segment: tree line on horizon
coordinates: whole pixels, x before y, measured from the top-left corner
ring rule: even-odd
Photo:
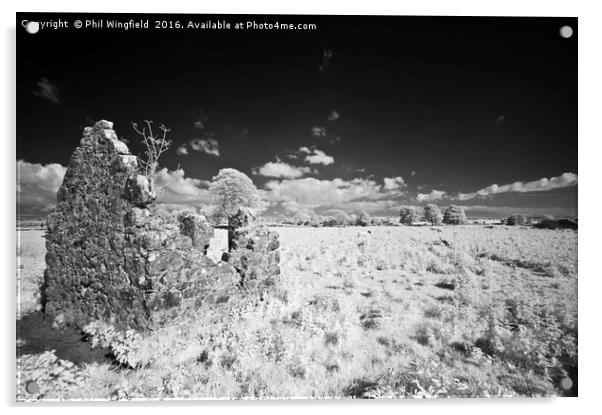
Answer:
[[[278,223],[288,225],[322,227],[345,226],[396,226],[399,224],[408,225],[413,225],[426,222],[434,226],[445,224],[454,225],[466,224],[467,221],[463,207],[451,205],[442,213],[439,207],[434,204],[428,204],[423,209],[422,215],[417,208],[409,206],[404,206],[400,208],[399,218],[379,216],[372,216],[366,212],[362,212],[359,214],[348,214],[343,211],[336,212],[334,215],[318,215],[314,213],[297,212],[290,216],[280,214],[274,221]]]

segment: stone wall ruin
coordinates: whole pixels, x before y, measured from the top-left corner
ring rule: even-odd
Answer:
[[[265,228],[250,226],[238,229],[229,263],[214,263],[206,255],[213,228],[202,215],[186,214],[174,216],[152,214],[153,197],[147,178],[139,172],[137,157],[131,154],[126,144],[118,139],[110,121],[100,121],[85,129],[79,146],[73,153],[63,182],[57,194],[57,205],[48,218],[46,240],[47,249],[43,293],[44,314],[57,326],[70,325],[81,327],[91,321],[101,320],[120,328],[144,329],[164,324],[177,315],[182,307],[196,307],[225,298],[235,290],[265,289],[274,284],[279,274],[278,235]]]

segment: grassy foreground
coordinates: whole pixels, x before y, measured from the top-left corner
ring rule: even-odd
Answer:
[[[458,226],[446,227],[277,228],[281,243],[281,283],[274,291],[258,296],[241,295],[221,304],[189,311],[171,326],[146,334],[112,333],[100,325],[89,328],[92,343],[104,348],[109,357],[89,359],[71,356],[69,349],[53,352],[27,348],[28,338],[16,338],[23,353],[19,359],[18,399],[81,399],[299,397],[470,397],[575,395],[577,390],[577,235],[576,231],[553,231],[519,227]],[[44,265],[42,232],[27,231],[27,240],[21,239],[21,321],[39,310],[39,285]]]

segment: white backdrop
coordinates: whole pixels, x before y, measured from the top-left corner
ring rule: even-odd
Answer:
[[[2,381],[3,404],[9,411],[18,410],[27,412],[104,414],[108,411],[144,411],[150,413],[163,413],[167,411],[211,412],[277,414],[303,414],[316,411],[323,412],[344,411],[350,414],[363,414],[367,412],[392,413],[411,411],[423,414],[459,413],[500,414],[531,412],[543,412],[547,414],[588,413],[601,405],[600,382],[602,341],[600,326],[600,302],[602,274],[597,257],[600,251],[600,181],[601,127],[602,112],[600,103],[602,66],[600,48],[602,21],[600,2],[588,1],[545,1],[507,0],[496,2],[459,0],[419,1],[388,1],[372,0],[350,5],[348,1],[304,0],[291,5],[281,1],[254,0],[250,1],[173,1],[163,2],[108,0],[87,3],[73,0],[44,0],[12,1],[1,2],[2,40],[0,113],[2,134],[0,155],[4,193],[2,207],[2,245],[3,285],[2,318],[3,328],[2,355],[4,359]],[[15,108],[15,30],[23,30],[15,24],[15,11],[79,12],[226,13],[264,14],[359,14],[426,15],[517,16],[577,16],[579,20],[579,136],[579,280],[579,369],[580,397],[559,399],[396,401],[202,401],[198,403],[124,403],[107,408],[108,403],[97,403],[91,408],[82,409],[83,404],[23,405],[15,406],[15,271],[16,267],[15,204],[16,151]]]

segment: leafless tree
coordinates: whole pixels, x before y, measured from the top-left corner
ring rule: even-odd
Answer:
[[[132,122],[133,129],[142,137],[142,142],[145,147],[145,158],[139,158],[139,160],[149,184],[149,189],[152,194],[156,194],[156,189],[155,182],[156,174],[159,164],[158,162],[161,155],[171,147],[173,141],[167,139],[167,134],[171,131],[162,124],[158,127],[161,132],[158,136],[154,135],[152,127],[153,121],[145,120],[145,125],[141,130],[136,123]]]

